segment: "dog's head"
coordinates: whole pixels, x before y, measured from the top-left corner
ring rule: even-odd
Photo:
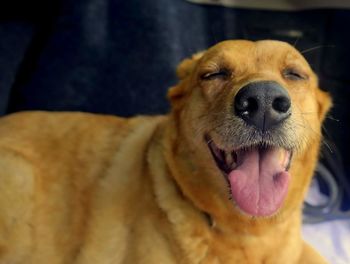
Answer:
[[[276,41],[225,41],[214,46],[207,51],[196,54],[191,58],[185,60],[178,66],[177,73],[180,79],[179,84],[171,88],[168,93],[172,106],[179,137],[192,154],[191,165],[194,171],[201,171],[205,176],[191,180],[193,184],[208,185],[208,193],[201,196],[210,197],[210,189],[222,189],[230,195],[239,212],[258,217],[275,215],[283,206],[291,208],[300,205],[311,177],[317,159],[319,144],[321,137],[321,124],[331,104],[330,96],[318,88],[317,78],[306,61],[299,52],[287,43]],[[210,204],[210,200],[202,197],[200,200]],[[229,192],[223,185],[229,185]],[[195,193],[200,188],[193,188]]]

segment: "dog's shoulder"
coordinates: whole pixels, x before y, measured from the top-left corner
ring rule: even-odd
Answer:
[[[115,116],[77,112],[56,112],[34,111],[27,111],[8,115],[0,118],[0,150],[2,151],[10,149],[28,157],[35,157],[38,159],[46,158],[50,156],[57,156],[79,158],[83,159],[87,154],[91,158],[95,156],[107,156],[114,152],[121,142],[138,127],[143,127],[157,119],[156,117],[145,117],[123,118]]]
[[[40,133],[59,134],[71,129],[78,131],[81,129],[85,129],[96,130],[110,126],[111,127],[117,127],[119,130],[128,123],[128,119],[114,116],[79,112],[58,112],[36,111],[28,111],[24,112],[20,112],[11,114],[0,118],[0,134],[6,134],[10,131],[13,133],[31,133],[38,130]]]

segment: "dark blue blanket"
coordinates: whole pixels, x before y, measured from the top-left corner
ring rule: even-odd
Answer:
[[[332,10],[314,10],[298,12],[280,12],[234,9],[221,7],[194,5],[182,0],[74,0],[54,0],[50,1],[38,0],[12,0],[0,4],[0,114],[29,109],[56,110],[75,110],[128,116],[136,114],[148,114],[163,113],[170,109],[165,97],[168,88],[176,83],[175,67],[182,59],[219,41],[226,39],[240,38],[251,39],[279,39],[295,44],[297,48],[304,51],[313,48],[304,54],[320,77],[321,87],[331,91],[335,100],[335,106],[325,127],[328,135],[340,148],[348,175],[350,174],[350,129],[348,105],[350,100],[350,35],[347,28],[350,23],[350,11]]]

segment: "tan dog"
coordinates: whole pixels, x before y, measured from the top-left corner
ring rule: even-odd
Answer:
[[[173,110],[169,115],[158,117],[138,117],[129,119],[80,113],[56,113],[30,112],[10,115],[1,119],[0,128],[0,263],[50,264],[69,263],[87,264],[106,263],[149,264],[166,263],[235,263],[279,263],[283,264],[304,263],[326,263],[314,250],[302,241],[300,229],[302,204],[317,160],[321,138],[321,124],[331,104],[329,96],[318,88],[317,78],[303,57],[290,44],[274,41],[225,41],[204,52],[184,61],[178,68],[180,83],[168,91]]]

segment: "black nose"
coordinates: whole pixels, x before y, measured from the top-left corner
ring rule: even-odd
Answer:
[[[291,112],[291,103],[290,98],[286,90],[282,86],[275,82],[271,81],[261,81],[259,82],[254,82],[247,85],[240,89],[235,98],[234,104],[235,114],[249,124],[254,126],[263,131],[269,130],[272,127],[277,125],[290,116]]]

